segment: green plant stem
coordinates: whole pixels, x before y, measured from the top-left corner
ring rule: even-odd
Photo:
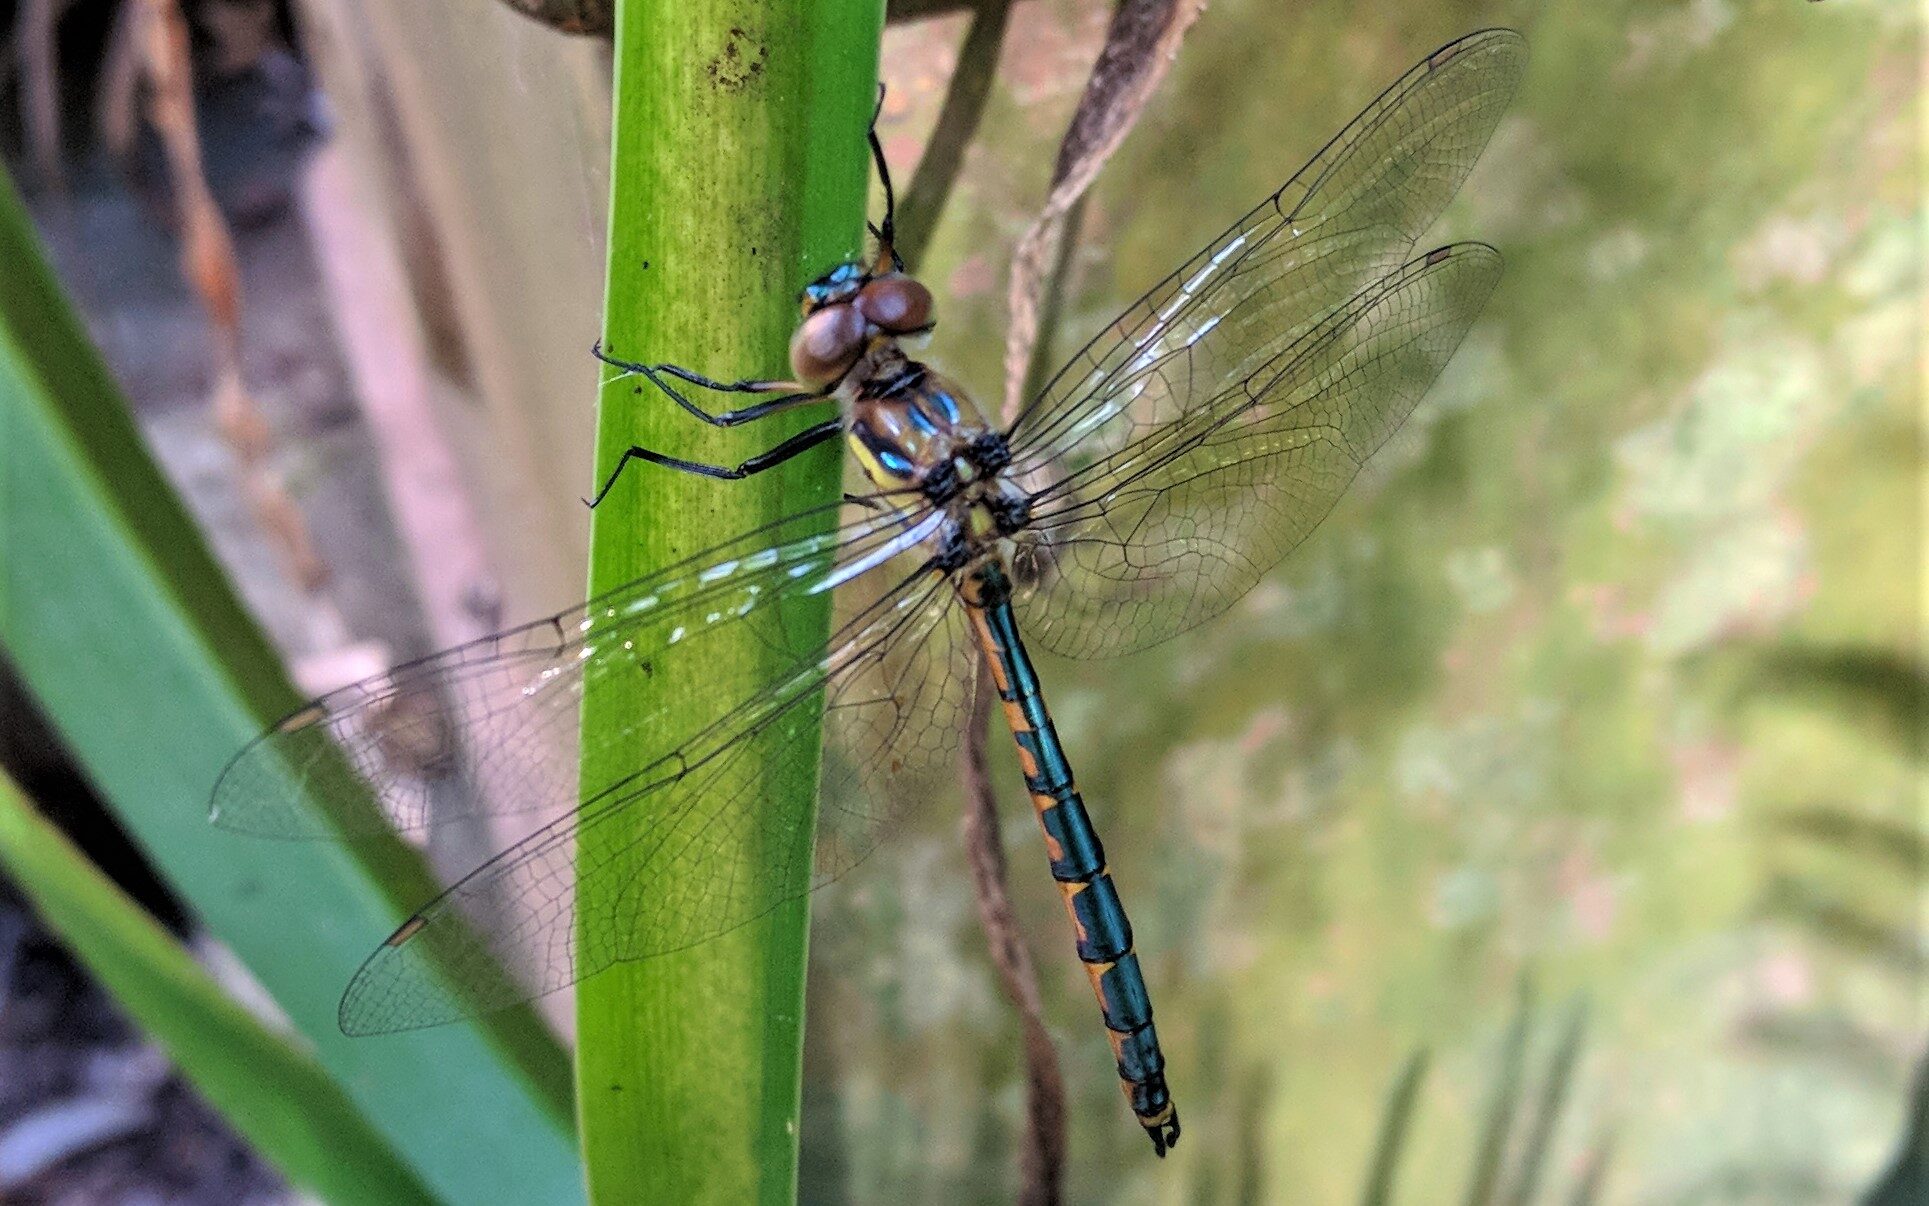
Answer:
[[[436,1200],[315,1061],[254,1019],[219,987],[181,946],[34,809],[11,780],[0,773],[0,864],[31,900],[40,916],[247,1140],[289,1178],[336,1203],[404,1204]]]
[[[622,4],[615,48],[615,114],[604,342],[617,355],[678,363],[720,378],[783,377],[799,288],[836,262],[861,252],[868,159],[864,135],[873,106],[882,5],[875,0],[782,0],[753,8],[718,0]],[[579,1117],[591,1196],[597,1202],[791,1202],[795,1194],[807,909],[801,900],[698,948],[612,969],[578,988]],[[782,515],[837,498],[843,449],[833,444],[757,478],[728,483],[635,464],[593,515],[590,590],[597,593]],[[825,405],[726,431],[706,427],[632,376],[603,387],[594,475],[600,483],[632,443],[730,465],[831,414]],[[705,694],[709,675],[779,662],[747,633],[712,665],[594,688],[584,701],[585,781],[607,780],[654,735],[617,736],[650,700],[674,699],[694,717],[719,714],[735,702]],[[815,767],[771,772],[756,806],[793,813],[808,836],[817,793]],[[829,600],[818,597],[785,617],[799,631],[827,629]],[[611,858],[636,832],[596,832],[578,852]],[[703,887],[653,882],[650,889],[701,899]],[[775,858],[782,852],[718,850],[719,860]],[[582,917],[585,943],[606,919]],[[700,882],[722,864],[687,867]]]

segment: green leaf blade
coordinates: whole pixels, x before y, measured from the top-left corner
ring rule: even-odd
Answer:
[[[231,947],[314,1045],[317,1060],[436,1194],[455,1200],[571,1201],[583,1194],[569,1126],[567,1061],[528,1010],[388,1040],[349,1040],[336,1027],[336,1001],[361,959],[436,887],[419,857],[397,839],[344,848],[323,843],[261,841],[219,831],[206,819],[210,789],[233,753],[298,702],[276,655],[240,604],[182,505],[149,458],[117,388],[52,277],[10,180],[0,178],[0,435],[0,644],[77,761],[147,855],[207,928]]]
[[[208,1099],[283,1174],[334,1202],[400,1206],[438,1201],[314,1060],[260,1024],[222,991],[186,951],[35,811],[11,781],[0,775],[0,862],[59,936]]]

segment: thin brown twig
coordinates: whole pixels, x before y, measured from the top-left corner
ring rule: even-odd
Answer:
[[[960,51],[935,128],[921,156],[911,181],[899,202],[899,235],[895,247],[912,269],[922,260],[961,169],[966,151],[975,136],[989,98],[1014,0],[985,0],[976,8]]]
[[[40,184],[54,193],[65,193],[66,179],[62,161],[57,33],[58,24],[67,6],[66,0],[25,0],[17,13],[15,51],[21,83],[21,103],[26,136]]]
[[[1058,242],[1057,255],[1046,275],[1044,293],[1039,306],[1040,315],[1036,338],[1027,365],[1020,397],[1032,398],[1037,396],[1055,365],[1053,353],[1073,256],[1082,227],[1089,196],[1079,197],[1063,216],[1064,230]]]
[[[1007,888],[1007,864],[988,761],[987,720],[992,692],[988,678],[980,678],[963,744],[961,771],[966,801],[962,833],[972,873],[979,917],[1004,991],[1020,1015],[1028,1082],[1026,1127],[1020,1161],[1021,1187],[1019,1201],[1027,1206],[1044,1206],[1061,1201],[1066,1141],[1065,1087],[1056,1051],[1046,1028],[1035,969],[1018,926]]]
[[[1182,35],[1203,8],[1204,0],[1120,0],[1099,57],[1060,148],[1048,201],[1014,256],[1003,419],[1008,427],[1039,377],[1060,307],[1061,287],[1082,215],[1084,192],[1135,123],[1164,73]],[[986,731],[992,693],[982,680],[964,734],[961,778],[966,799],[965,839],[981,921],[1002,982],[1020,1015],[1028,1076],[1028,1127],[1021,1158],[1021,1201],[1030,1204],[1060,1201],[1066,1148],[1064,1083],[1055,1049],[1045,1028],[1035,971],[1017,926],[1007,887],[1005,850],[996,821],[996,800],[986,763]]]
[[[124,3],[116,11],[103,56],[94,107],[96,131],[110,158],[124,169],[131,160],[139,124],[140,96],[146,51],[142,35],[145,10],[139,3]]]

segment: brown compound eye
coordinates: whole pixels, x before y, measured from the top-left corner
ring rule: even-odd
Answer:
[[[852,304],[837,304],[824,307],[806,317],[793,334],[790,344],[790,361],[794,373],[800,381],[812,386],[826,386],[840,378],[854,363],[862,349],[866,331],[866,320]]]
[[[870,323],[882,330],[894,334],[905,334],[930,326],[933,303],[931,292],[917,280],[902,274],[889,274],[872,280],[861,289],[855,301],[856,307]]]

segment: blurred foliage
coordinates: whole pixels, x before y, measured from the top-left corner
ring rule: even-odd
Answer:
[[[339,1203],[404,1204],[436,1200],[348,1097],[311,1056],[258,1021],[201,968],[195,958],[98,869],[28,801],[9,777],[0,773],[0,863],[57,933],[218,1109],[291,1180]]]
[[[0,410],[5,442],[5,522],[0,524],[0,647],[68,751],[176,895],[245,963],[368,1125],[431,1191],[462,1198],[504,1190],[568,1202],[579,1184],[567,1111],[568,1071],[552,1038],[526,1010],[510,1011],[403,1047],[353,1043],[339,1032],[333,1001],[377,934],[406,915],[394,898],[425,894],[432,879],[417,853],[397,839],[365,842],[352,852],[319,844],[252,842],[208,826],[206,805],[217,774],[234,752],[297,702],[277,657],[251,620],[140,438],[123,397],[54,278],[8,175],[0,174]],[[175,985],[150,977],[121,983],[152,996],[127,1002],[130,1013],[150,1021],[181,1008]],[[183,1063],[198,1055],[210,1062],[187,1072],[201,1081],[232,1073],[233,1045],[172,1046]],[[16,839],[28,858],[58,860],[29,829]],[[449,1095],[493,1103],[486,1112],[439,1109]],[[302,1096],[305,1082],[295,1078],[262,1091]]]
[[[1074,268],[1059,356],[1290,172],[1418,53],[1483,24],[1523,27],[1535,54],[1524,93],[1433,242],[1477,236],[1502,248],[1509,272],[1482,322],[1377,475],[1231,614],[1160,649],[1115,663],[1047,663],[1044,680],[1135,924],[1188,1132],[1171,1162],[1148,1162],[1117,1095],[1017,791],[1008,791],[1014,892],[1038,953],[1072,1091],[1071,1201],[1352,1201],[1396,1149],[1399,1175],[1367,1200],[1434,1202],[1487,1182],[1480,1200],[1842,1201],[1862,1194],[1897,1157],[1923,1015],[1919,457],[1919,23],[1907,5],[1767,0],[1406,6],[1220,0],[1191,33],[1166,89],[1096,190]],[[812,1003],[815,1084],[805,1147],[807,1199],[1000,1200],[1011,1192],[1012,1131],[1022,1116],[1016,1042],[981,948],[950,812],[934,803],[925,824],[818,904]],[[995,398],[1004,319],[1003,257],[1040,195],[1100,6],[1039,0],[1016,8],[997,87],[924,271],[944,304],[930,356],[983,397]],[[1577,1020],[1552,1027],[1572,1066],[1503,1095],[1518,978],[1529,965],[1545,993],[1589,1001],[1584,1052]],[[1506,1142],[1536,1149],[1535,1163],[1494,1165],[1495,1100],[1516,1103]],[[883,130],[893,156],[913,156],[933,102]],[[885,78],[915,96],[892,63],[938,33],[887,33]]]
[[[1581,1002],[1571,1006],[1531,1096],[1528,1089],[1528,1047],[1535,1025],[1536,1006],[1530,981],[1521,979],[1515,1011],[1493,1060],[1488,1098],[1474,1160],[1461,1200],[1469,1206],[1520,1206],[1540,1200],[1546,1155],[1565,1103],[1585,1033],[1586,1009]],[[1416,1050],[1403,1065],[1385,1104],[1361,1200],[1363,1206],[1379,1206],[1398,1199],[1393,1190],[1402,1166],[1401,1156],[1430,1064],[1426,1049]],[[1586,1158],[1574,1164],[1567,1200],[1577,1203],[1593,1201],[1611,1149],[1607,1136],[1598,1136]],[[1445,1200],[1438,1187],[1428,1189],[1428,1200]]]

